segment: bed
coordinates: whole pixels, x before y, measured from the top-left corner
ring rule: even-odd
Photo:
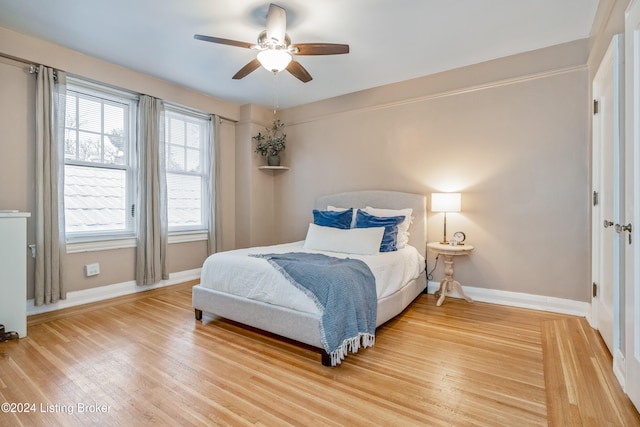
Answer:
[[[411,223],[405,247],[383,257],[311,250],[306,249],[306,245],[311,238],[311,224],[305,241],[266,247],[242,249],[217,253],[208,257],[203,266],[200,283],[192,288],[192,302],[197,320],[202,320],[203,312],[221,317],[318,348],[322,355],[322,364],[329,367],[339,364],[342,358],[336,359],[327,352],[322,330],[322,313],[309,297],[298,290],[283,292],[278,291],[287,282],[268,260],[264,259],[264,254],[282,254],[304,252],[325,254],[333,257],[361,259],[368,264],[376,280],[377,310],[375,317],[375,327],[380,326],[403,311],[426,287],[424,258],[426,249],[426,197],[422,195],[389,191],[359,191],[341,193],[320,197],[316,200],[314,208],[325,212],[328,207],[347,208],[411,209]],[[399,280],[397,274],[387,271],[406,255],[412,260],[409,267],[403,266]],[[251,284],[258,281],[262,283],[257,289]],[[383,265],[371,264],[372,260],[380,261]]]

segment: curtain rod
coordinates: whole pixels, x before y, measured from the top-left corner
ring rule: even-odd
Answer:
[[[30,66],[30,71],[32,67],[33,68],[37,67],[38,64],[36,64],[32,61],[28,61],[24,59],[10,55],[3,53],[0,52],[0,57],[2,57],[8,59],[25,64],[26,65]]]
[[[37,68],[39,64],[35,63],[32,61],[28,61],[24,59],[10,55],[0,52],[0,57],[1,57],[22,63],[29,66],[29,74],[33,74],[37,73]],[[234,124],[238,121],[218,115],[219,119],[228,121]]]
[[[36,74],[38,71],[39,64],[29,61],[10,55],[2,53],[0,53],[0,57],[24,64],[28,66],[28,72],[31,74]],[[56,73],[54,70],[54,75],[55,77]]]

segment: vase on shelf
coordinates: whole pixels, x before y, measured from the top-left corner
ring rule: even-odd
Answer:
[[[280,157],[279,155],[276,155],[272,156],[268,156],[267,160],[268,164],[268,166],[280,166]]]

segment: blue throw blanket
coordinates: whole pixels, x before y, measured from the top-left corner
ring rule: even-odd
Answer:
[[[375,278],[365,262],[354,259],[342,259],[314,253],[285,253],[283,254],[253,254],[252,256],[264,258],[279,271],[293,284],[311,298],[322,312],[321,325],[322,342],[326,352],[331,356],[331,363],[334,367],[343,360],[348,351],[357,352],[362,342],[363,348],[374,345],[377,314],[377,300]]]

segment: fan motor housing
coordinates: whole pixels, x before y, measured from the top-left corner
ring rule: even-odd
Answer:
[[[267,31],[263,30],[259,35],[257,41],[258,46],[262,49],[288,49],[291,43],[291,40],[288,34],[285,33],[285,38],[284,43],[280,43],[276,40],[269,40],[267,37]]]

